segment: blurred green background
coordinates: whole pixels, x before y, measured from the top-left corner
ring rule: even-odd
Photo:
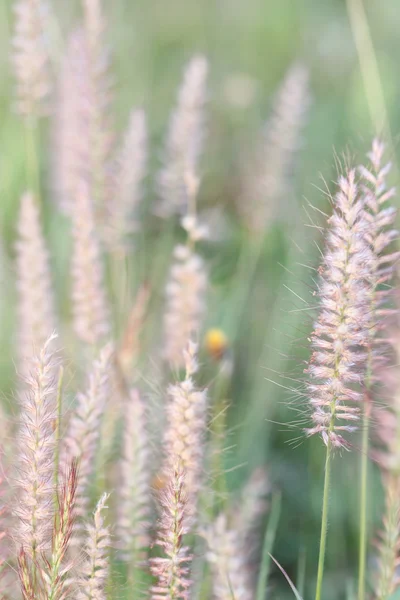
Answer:
[[[274,554],[295,580],[300,556],[306,556],[306,598],[313,594],[316,571],[323,478],[324,451],[320,439],[306,440],[302,432],[307,417],[302,379],[308,354],[307,339],[314,315],[303,307],[313,306],[314,271],[309,268],[318,264],[321,233],[311,223],[323,224],[323,217],[309,205],[329,213],[327,190],[333,191],[337,170],[336,157],[345,153],[359,162],[367,151],[374,131],[345,0],[111,0],[104,3],[109,25],[108,35],[113,54],[117,129],[122,132],[131,106],[144,106],[150,129],[151,171],[146,183],[147,231],[136,253],[142,270],[158,259],[152,255],[153,241],[161,226],[151,218],[151,204],[154,199],[154,173],[159,169],[164,137],[184,65],[195,52],[205,53],[210,65],[208,132],[202,170],[203,178],[199,201],[200,212],[221,207],[224,227],[220,236],[204,246],[204,255],[209,257],[212,288],[206,325],[223,328],[230,341],[235,370],[228,393],[231,404],[228,419],[231,450],[225,455],[231,489],[237,489],[255,466],[267,465],[273,485],[283,491],[283,507]],[[234,207],[242,163],[268,117],[275,92],[290,65],[299,58],[310,71],[312,102],[293,176],[294,193],[282,214],[268,228],[253,278],[245,282],[237,262],[252,245]],[[13,86],[10,62],[11,1],[0,0],[0,228],[4,255],[0,304],[2,312],[0,370],[2,395],[7,406],[12,404],[14,311],[13,244],[19,197],[25,185],[23,126],[12,110]],[[358,453],[336,456],[327,555],[327,572],[324,599],[331,600],[350,598],[357,567]],[[398,57],[400,53],[400,8],[398,0],[366,0],[365,6],[378,63],[395,151],[400,124]],[[48,132],[45,124],[42,131],[41,164],[46,210],[46,228],[52,251],[60,308],[68,314],[64,276],[68,268],[69,248],[63,219],[53,210],[50,187]],[[62,39],[77,19],[78,3],[72,0],[53,0]],[[378,527],[381,502],[379,474],[374,472],[374,484],[371,491],[371,537]],[[284,600],[292,595],[277,569],[270,578],[273,597]],[[244,77],[251,91],[241,102],[231,94],[229,82],[237,76]],[[379,101],[379,90],[371,72],[372,102]],[[151,379],[151,368],[146,366],[146,377]]]

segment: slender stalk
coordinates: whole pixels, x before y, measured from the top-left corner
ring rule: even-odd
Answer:
[[[368,489],[368,463],[369,441],[369,431],[370,413],[368,405],[366,405],[363,412],[363,431],[362,436],[361,459],[360,497],[360,515],[359,562],[358,596],[358,600],[364,600],[365,596],[366,554],[367,556],[367,511],[368,507],[367,503]]]
[[[324,485],[323,502],[321,528],[318,567],[317,582],[315,600],[321,600],[322,596],[322,588],[324,569],[328,523],[329,498],[331,473],[332,449],[332,444],[329,438],[327,446],[325,468],[325,476]]]

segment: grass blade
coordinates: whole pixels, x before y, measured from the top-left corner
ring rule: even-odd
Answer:
[[[277,493],[273,496],[270,516],[265,534],[260,572],[258,580],[256,600],[265,600],[266,591],[270,568],[270,560],[271,556],[270,551],[272,551],[281,510],[281,493]]]
[[[303,599],[300,595],[295,586],[286,572],[276,559],[270,554],[269,555],[270,557],[278,567],[285,577],[291,588],[296,598],[296,600],[303,600]]]

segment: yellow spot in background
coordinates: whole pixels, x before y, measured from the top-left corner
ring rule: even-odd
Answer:
[[[204,343],[205,347],[207,351],[213,359],[218,361],[223,358],[228,347],[228,338],[222,330],[218,328],[213,328],[208,330],[205,336]]]

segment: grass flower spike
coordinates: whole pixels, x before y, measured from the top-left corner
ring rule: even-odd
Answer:
[[[51,542],[51,528],[53,520],[53,501],[54,497],[53,480],[54,471],[53,462],[55,451],[55,438],[54,423],[57,417],[56,402],[56,383],[53,377],[57,359],[49,350],[56,335],[52,335],[48,339],[34,361],[26,392],[22,395],[21,418],[19,437],[20,455],[19,475],[17,483],[20,493],[15,511],[18,521],[16,532],[16,543],[34,563],[43,551],[49,549]]]
[[[185,70],[183,82],[179,91],[177,107],[172,115],[165,149],[164,166],[159,175],[158,182],[161,200],[156,212],[161,216],[166,217],[176,214],[185,214],[188,202],[186,177],[187,173],[197,173],[199,159],[202,151],[205,125],[204,110],[206,99],[206,81],[208,70],[207,60],[202,56],[196,56],[190,62]]]
[[[166,488],[162,491],[160,500],[161,508],[161,514],[156,545],[163,549],[165,557],[155,557],[150,560],[151,572],[158,582],[151,588],[151,600],[189,600],[191,582],[188,575],[189,571],[188,565],[192,558],[187,547],[183,543],[183,536],[188,533],[187,518],[187,498],[185,492],[184,471],[176,464],[169,477]]]
[[[110,539],[109,529],[104,523],[103,511],[107,509],[106,503],[108,499],[108,494],[103,494],[97,505],[94,515],[93,523],[87,525],[87,539],[85,549],[85,556],[86,560],[82,568],[82,574],[80,582],[80,590],[77,596],[77,600],[106,600],[107,596],[106,591],[106,585],[109,573],[109,567],[108,550],[111,544]]]
[[[98,360],[94,362],[89,378],[87,392],[78,394],[76,408],[72,416],[66,436],[63,442],[63,447],[61,465],[68,465],[72,459],[79,461],[79,479],[77,487],[75,512],[80,524],[86,515],[90,504],[89,487],[94,468],[94,464],[100,433],[102,417],[108,400],[110,369],[112,350],[110,346],[106,346],[102,351]]]
[[[120,493],[120,508],[118,516],[118,528],[124,559],[132,561],[138,560],[139,554],[149,544],[148,531],[150,519],[151,495],[151,481],[152,473],[150,461],[151,456],[147,428],[145,405],[137,390],[132,390],[127,407],[123,446],[123,455],[121,463],[121,471],[122,479]]]
[[[73,312],[75,332],[80,340],[90,345],[98,346],[110,332],[110,320],[108,304],[104,284],[104,276],[100,242],[97,235],[94,217],[94,210],[87,185],[81,185],[73,215],[73,237],[74,243],[71,268],[72,274],[72,294]]]
[[[27,117],[38,116],[47,110],[47,103],[51,87],[51,77],[48,50],[46,46],[45,30],[46,20],[45,15],[49,9],[45,0],[19,0],[14,3],[15,25],[13,44],[13,62],[15,75],[17,82],[17,104],[18,112]]]
[[[334,201],[334,212],[330,220],[323,263],[319,269],[320,279],[318,290],[320,310],[311,339],[313,351],[308,368],[310,379],[308,389],[314,426],[307,430],[307,435],[320,434],[325,444],[335,448],[349,448],[343,433],[354,431],[361,411],[357,405],[362,399],[362,392],[356,387],[361,385],[366,365],[367,356],[365,348],[368,343],[371,320],[370,298],[371,294],[371,269],[373,262],[373,255],[366,237],[368,226],[365,217],[365,205],[355,180],[355,171],[351,170],[346,177],[342,177],[339,182],[339,190]]]
[[[206,390],[200,390],[196,388],[193,378],[198,369],[196,344],[190,342],[184,353],[186,372],[185,379],[181,382],[170,386],[168,390],[169,402],[167,406],[167,424],[164,439],[165,463],[164,470],[167,475],[173,467],[178,456],[185,474],[185,493],[187,497],[187,513],[193,517],[196,515],[199,492],[202,488],[204,451],[206,439],[208,402]]]
[[[18,238],[16,244],[16,260],[18,300],[18,317],[19,325],[18,340],[19,372],[24,377],[28,375],[31,367],[29,357],[39,348],[43,346],[55,325],[55,318],[53,294],[48,253],[42,231],[39,208],[32,194],[28,192],[22,196],[18,227]]]
[[[111,178],[112,188],[109,194],[108,216],[109,222],[105,224],[108,230],[107,241],[109,248],[117,253],[127,249],[128,238],[137,228],[137,210],[142,198],[142,182],[146,173],[147,153],[147,131],[145,114],[143,110],[133,110],[130,115],[128,127],[115,161],[113,174]]]
[[[203,259],[188,246],[178,245],[174,251],[175,261],[171,268],[169,280],[166,287],[167,305],[164,320],[164,329],[165,345],[164,354],[171,366],[178,368],[184,365],[184,352],[189,340],[194,336],[198,335],[205,308],[205,303],[204,299],[208,281]]]

